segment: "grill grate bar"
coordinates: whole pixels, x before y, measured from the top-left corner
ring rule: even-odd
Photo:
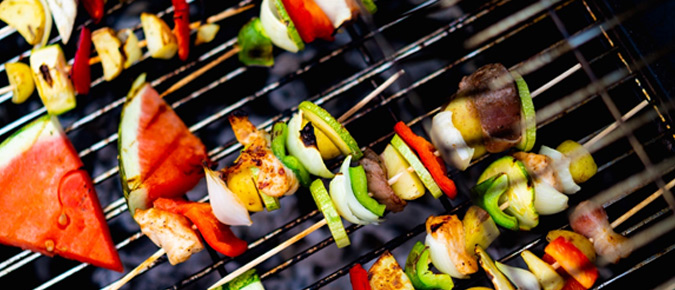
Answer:
[[[601,289],[608,286],[622,278],[638,270],[652,262],[664,256],[669,253],[675,249],[675,245],[672,245],[660,252],[639,263],[635,266],[626,271],[623,272],[609,280],[592,289]],[[671,285],[667,287],[672,287],[674,285],[670,284]],[[672,283],[672,278],[671,281],[666,283]],[[669,289],[665,288],[663,289]]]
[[[630,144],[642,163],[647,168],[644,170],[652,174],[656,174],[653,164],[649,158],[644,148],[640,143],[632,130],[624,127],[624,122],[617,106],[603,85],[600,89],[600,97],[618,124],[617,129],[627,137]],[[594,73],[584,55],[576,47],[573,54],[581,64],[584,71],[595,84],[598,80],[596,74]],[[621,23],[626,18],[630,17],[636,13],[647,8],[649,3],[655,5],[660,1],[650,1],[641,5],[635,9],[631,9],[623,15],[617,15],[607,22],[611,22]],[[569,39],[569,34],[562,21],[556,12],[551,10],[549,13],[559,31],[562,33],[565,39]],[[641,67],[656,60],[661,53],[665,53],[664,51],[655,53],[641,61],[637,62],[636,66]],[[667,193],[663,195],[665,199],[672,208],[675,208],[675,197],[671,194]],[[665,189],[666,185],[662,178],[659,177],[656,182],[662,191],[669,192]]]

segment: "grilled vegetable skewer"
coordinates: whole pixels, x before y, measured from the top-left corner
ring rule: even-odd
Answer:
[[[67,111],[73,108],[75,104],[73,98],[75,94],[87,94],[91,85],[90,70],[89,66],[101,62],[103,67],[104,79],[109,81],[115,78],[125,69],[139,61],[142,56],[141,48],[148,47],[151,57],[170,58],[178,51],[176,42],[177,38],[168,26],[159,18],[151,14],[144,13],[141,17],[146,39],[139,41],[132,29],[123,29],[118,32],[106,27],[98,29],[91,34],[86,26],[81,30],[78,49],[71,69],[65,62],[59,72],[70,72],[70,78],[56,78],[56,85],[49,85],[60,88],[56,90],[38,90],[44,104],[50,113],[57,114]],[[13,95],[12,99],[13,103],[23,103],[32,93],[35,85],[31,77],[27,77],[21,62],[6,64],[6,70],[10,85],[0,89],[0,95],[12,91]],[[217,27],[214,23],[252,8],[253,3],[245,6],[227,9],[216,15],[211,16],[206,20],[207,24],[202,24],[198,21],[189,25],[190,30],[196,30],[198,35],[197,40],[201,43],[211,41],[217,32]],[[38,53],[45,49],[53,50],[59,45],[52,45],[36,50],[30,57],[34,62],[49,65],[58,53],[44,54]],[[92,43],[99,55],[91,57],[90,53]],[[225,60],[221,58],[211,63],[209,68]],[[48,100],[52,99],[59,103],[69,103],[70,105],[58,105]],[[27,75],[40,74],[40,70],[34,69],[34,72]],[[49,55],[51,59],[45,59],[44,55]],[[173,86],[172,91],[180,88]],[[190,81],[183,81],[181,86]],[[166,38],[171,41],[165,43]]]

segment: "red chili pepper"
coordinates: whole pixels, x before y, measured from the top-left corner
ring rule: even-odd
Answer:
[[[353,290],[371,290],[371,288],[368,279],[368,274],[366,270],[362,266],[362,265],[357,263],[357,264],[350,268],[349,272],[351,284]]]
[[[98,24],[102,18],[104,13],[104,4],[105,6],[104,0],[83,0],[82,2],[84,7],[94,22],[94,23]]]
[[[302,39],[305,43],[309,43],[318,38],[330,41],[334,39],[333,35],[334,29],[330,20],[321,8],[312,0],[282,0],[284,6],[288,14],[298,31]]]
[[[184,61],[186,60],[189,54],[190,44],[190,28],[189,13],[189,9],[188,5],[185,0],[171,0],[174,8],[174,34],[176,35],[178,47],[178,54],[180,59]]]
[[[87,94],[89,91],[91,83],[90,66],[89,62],[92,42],[91,37],[91,32],[87,27],[83,27],[81,31],[78,46],[75,56],[73,65],[70,72],[70,77],[73,83],[75,90],[80,94]]]
[[[545,253],[554,259],[569,275],[586,289],[592,287],[598,277],[598,273],[597,269],[579,249],[575,247],[573,243],[561,236],[548,244],[545,249]]]
[[[238,256],[246,251],[248,247],[247,242],[240,239],[234,235],[229,226],[219,222],[213,213],[211,206],[207,203],[192,202],[173,198],[158,198],[153,203],[154,207],[163,210],[186,216],[197,227],[205,241],[215,250],[227,256],[232,257]]]
[[[394,127],[394,131],[418,154],[420,160],[430,173],[435,181],[441,189],[449,198],[454,199],[456,195],[456,187],[453,181],[446,176],[446,167],[442,159],[434,154],[436,150],[432,144],[425,139],[417,135],[403,122],[399,121]]]

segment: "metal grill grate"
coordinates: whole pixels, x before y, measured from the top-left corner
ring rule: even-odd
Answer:
[[[344,123],[362,146],[367,145],[380,152],[391,137],[394,122],[404,120],[415,130],[423,133],[429,119],[455,90],[460,79],[485,63],[500,62],[524,75],[532,91],[537,112],[537,145],[553,146],[566,139],[588,142],[599,167],[598,175],[583,185],[583,190],[570,198],[570,206],[592,197],[603,202],[612,221],[657,190],[666,188],[664,196],[617,228],[622,234],[639,239],[651,231],[669,234],[645,239],[649,247],[643,247],[618,264],[604,266],[596,288],[655,287],[673,277],[654,271],[673,258],[673,196],[669,191],[674,169],[671,95],[675,88],[667,77],[674,66],[671,43],[645,48],[632,29],[655,32],[644,20],[660,10],[675,11],[670,1],[647,1],[633,7],[631,1],[608,2],[585,0],[516,1],[512,0],[472,1],[429,0],[425,1],[378,1],[380,10],[369,23],[361,20],[341,32],[334,43],[312,43],[302,54],[279,53],[274,69],[244,68],[235,60],[226,61],[165,99],[209,148],[209,155],[223,167],[231,163],[240,149],[224,117],[236,109],[246,110],[258,127],[268,129],[274,121],[289,117],[301,100],[310,99],[337,116],[347,111],[387,77],[402,69],[406,72],[400,80]],[[127,272],[154,253],[157,247],[143,237],[127,212],[117,176],[116,143],[120,108],[132,79],[145,70],[160,93],[184,76],[227,52],[235,45],[237,29],[258,11],[254,9],[226,21],[215,43],[194,49],[191,58],[185,63],[145,59],[108,84],[98,77],[89,96],[78,96],[78,108],[60,118],[92,177]],[[402,264],[413,242],[420,239],[426,217],[433,214],[462,213],[469,203],[465,197],[483,168],[498,156],[492,154],[474,162],[466,172],[450,171],[461,193],[457,200],[423,198],[410,203],[403,213],[389,214],[381,225],[351,226],[347,229],[354,244],[346,249],[337,249],[325,228],[256,267],[268,289],[324,288],[349,289],[345,275],[354,263],[368,265],[386,249],[391,250]],[[184,264],[170,267],[164,258],[129,283],[126,289],[203,289],[321,218],[308,192],[302,190],[294,196],[282,199],[282,210],[255,214],[252,228],[235,228],[235,232],[250,243],[249,251],[233,260],[212,252],[197,254]],[[16,280],[26,281],[20,288],[96,288],[110,284],[121,276],[106,270],[3,246],[0,252],[0,280],[7,285]],[[501,261],[510,261],[525,249],[541,247],[544,235],[549,230],[568,226],[565,214],[544,217],[532,232],[504,232],[487,252]],[[4,137],[45,112],[36,96],[21,106],[9,104],[10,94],[0,95],[0,138]],[[165,4],[136,0],[109,6],[105,20],[112,27],[138,9],[173,13]],[[2,59],[18,59],[31,53],[16,33],[3,33]],[[481,272],[469,280],[456,282],[458,288],[490,284]],[[205,198],[205,187],[201,184],[187,195],[194,200]],[[207,11],[221,11],[233,4],[209,2]],[[593,138],[616,121],[619,129],[601,138]],[[73,41],[64,47],[67,56],[73,56]],[[255,1],[242,1],[231,8],[243,7]],[[627,112],[636,112],[631,118],[620,120]],[[129,23],[139,32],[138,20]]]

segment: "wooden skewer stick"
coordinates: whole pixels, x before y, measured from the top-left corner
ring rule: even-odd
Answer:
[[[115,290],[119,289],[128,282],[132,279],[139,274],[144,272],[153,265],[155,261],[165,254],[165,250],[161,248],[151,256],[119,280],[108,286],[103,290]]]
[[[231,50],[225,53],[216,59],[205,65],[199,69],[193,72],[179,81],[174,84],[160,95],[161,98],[181,88],[215,66],[219,64],[228,59],[239,52],[240,48],[238,46],[234,46]]]
[[[611,228],[615,228],[624,222],[631,217],[636,213],[645,207],[663,194],[663,190],[659,189],[644,200],[628,211],[611,223]],[[675,178],[666,185],[666,190],[672,189],[675,184]]]
[[[318,229],[327,224],[327,222],[324,218],[298,234],[280,244],[262,255],[251,261],[245,265],[232,272],[214,284],[207,289],[213,289],[219,286],[223,285],[247,271],[251,269],[267,259],[275,255],[286,248]]]
[[[207,18],[206,23],[209,24],[221,21],[229,17],[233,16],[250,9],[254,7],[254,4],[250,4],[240,7],[235,7],[227,9],[215,15],[213,15]],[[92,65],[100,63],[101,59],[98,55],[90,57],[89,64]],[[189,26],[191,30],[197,30],[201,25],[201,21],[194,21]],[[139,40],[138,46],[141,48],[147,47],[147,40]]]
[[[12,91],[14,88],[14,86],[10,85],[7,86],[2,88],[0,88],[0,95],[3,95],[7,93],[12,92]]]
[[[396,81],[404,72],[403,70],[399,70],[399,71],[387,79],[383,84],[379,86],[373,91],[360,101],[353,107],[341,116],[337,121],[341,123],[358,111],[375,97],[384,91],[388,87]]]

